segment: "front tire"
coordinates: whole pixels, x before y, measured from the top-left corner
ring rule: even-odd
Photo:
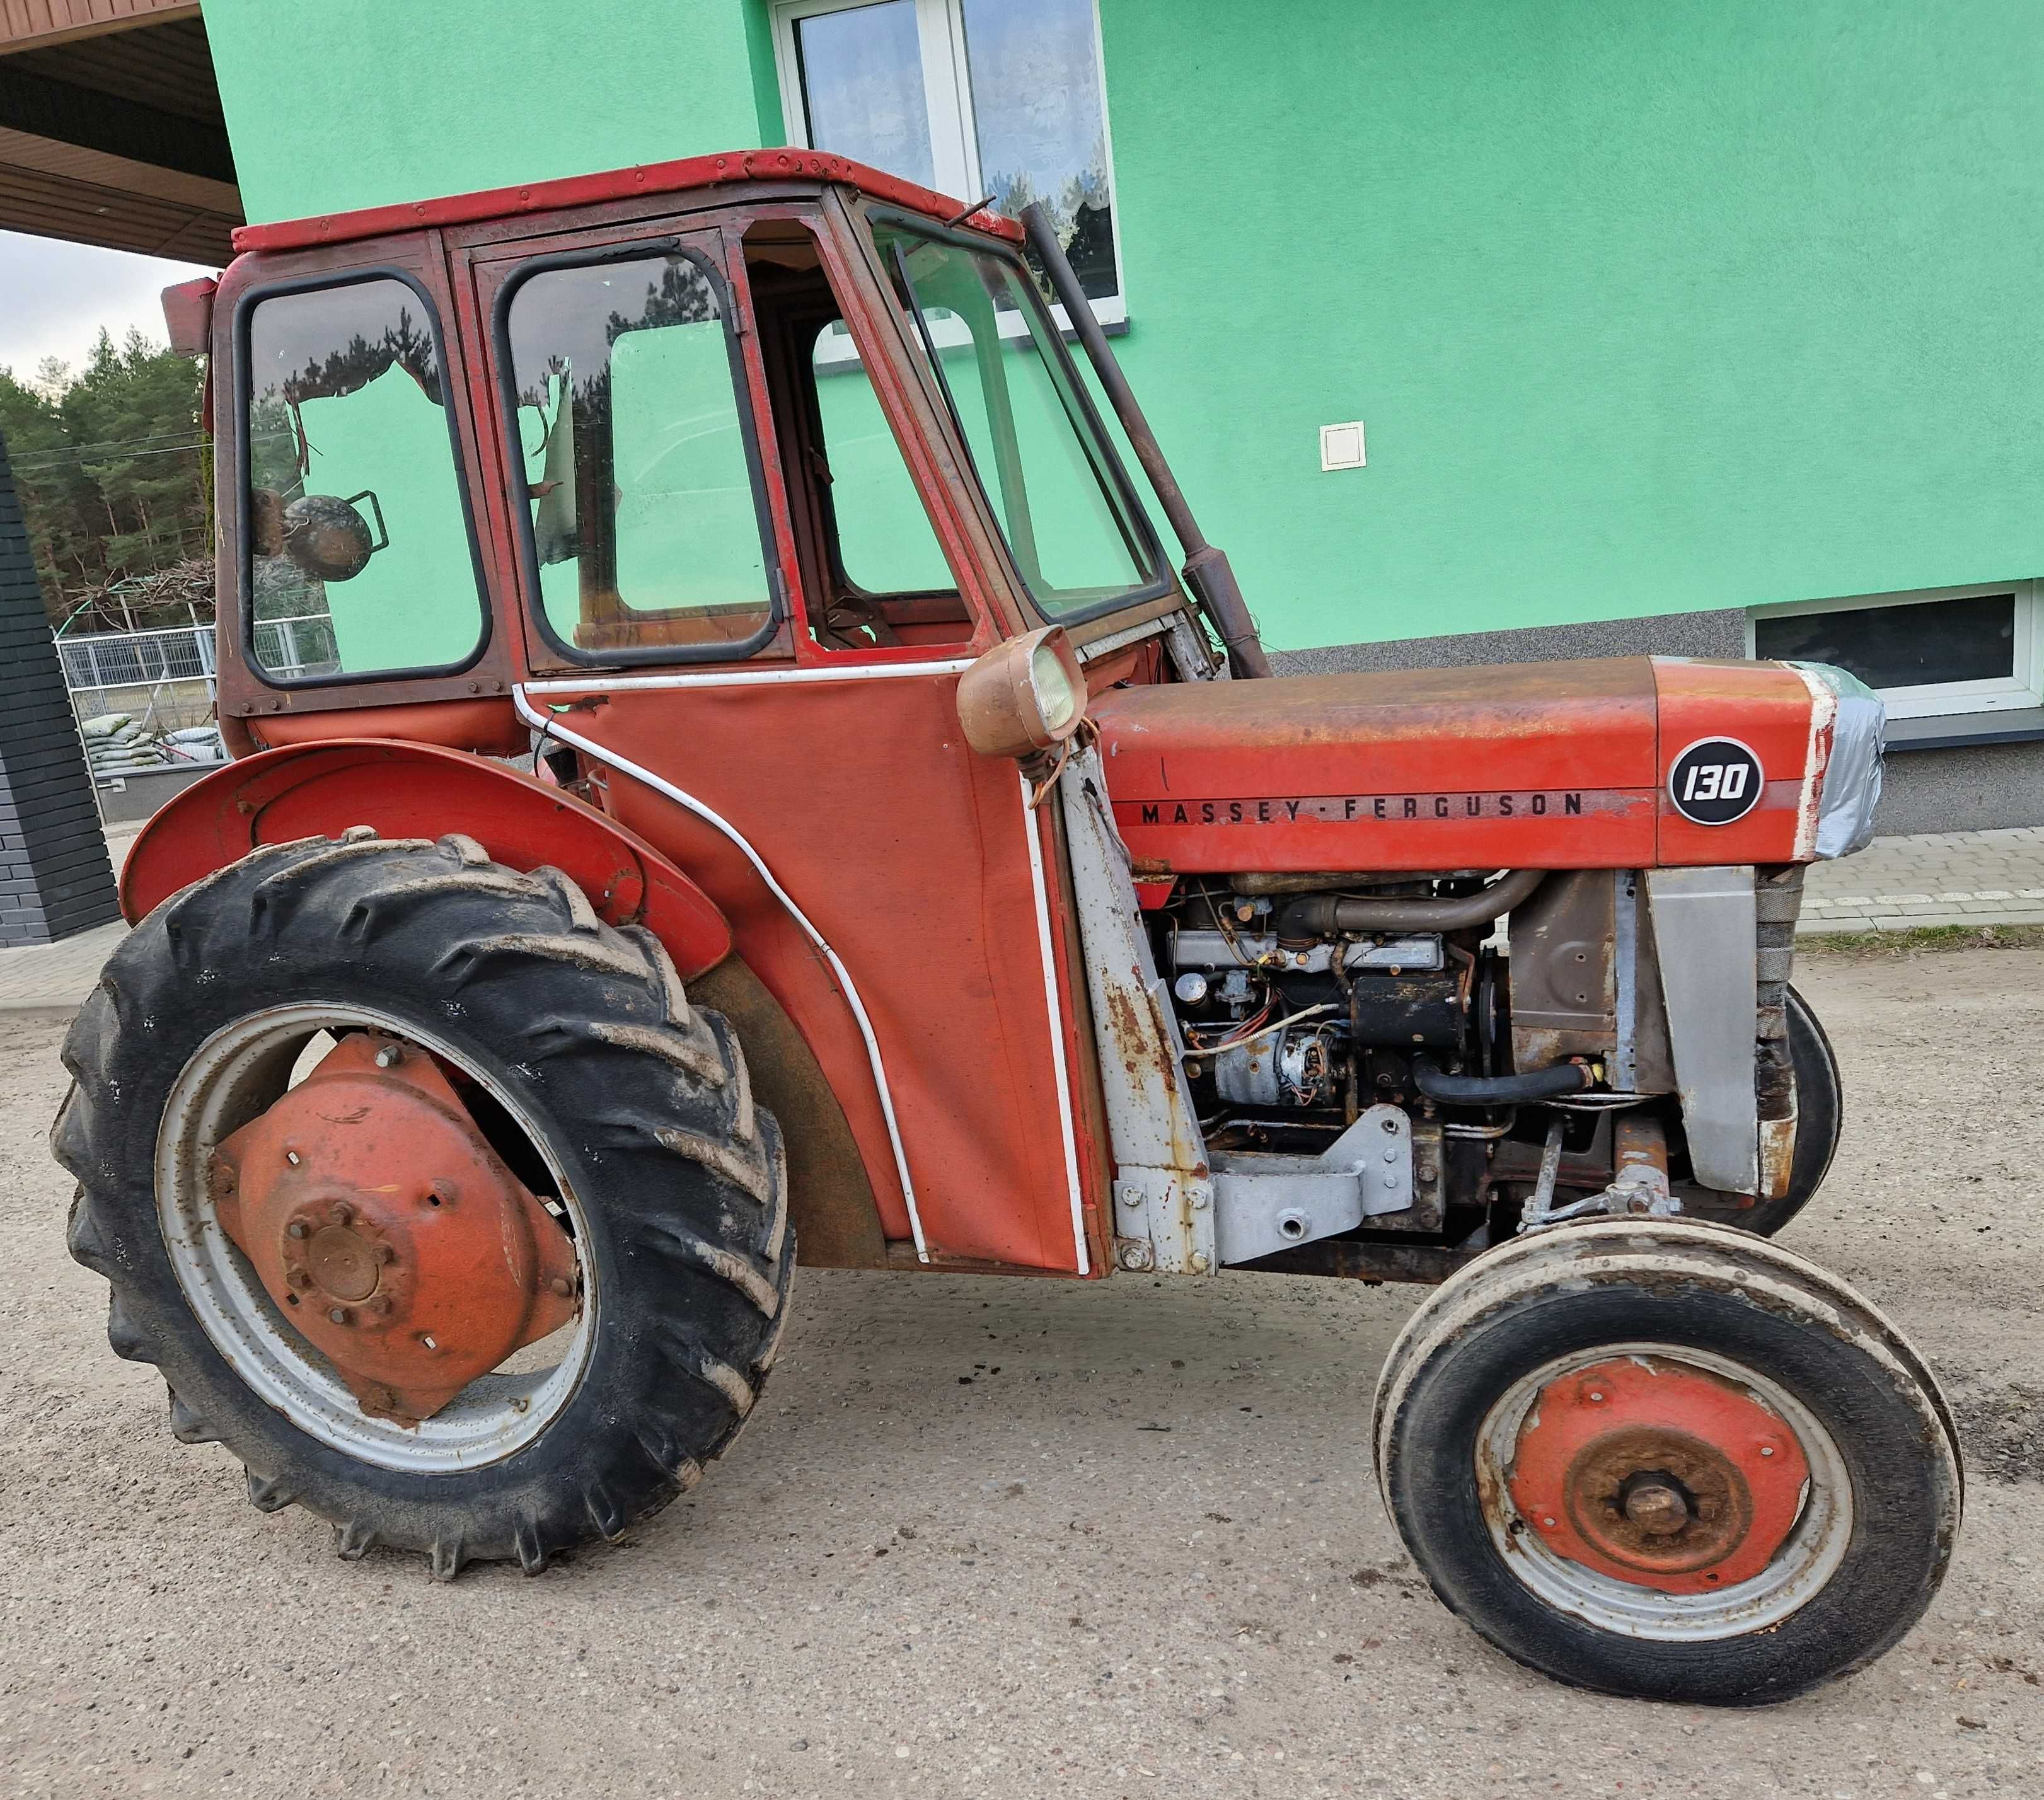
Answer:
[[[1786,994],[1788,1038],[1797,1096],[1797,1129],[1787,1192],[1777,1199],[1758,1200],[1750,1207],[1727,1205],[1701,1190],[1684,1188],[1681,1195],[1685,1215],[1731,1225],[1764,1237],[1772,1237],[1789,1223],[1815,1195],[1828,1173],[1841,1139],[1844,1113],[1842,1082],[1835,1052],[1823,1027],[1806,999],[1791,984]]]
[[[1377,1388],[1375,1437],[1380,1483],[1397,1529],[1438,1597],[1501,1650],[1554,1679],[1609,1694],[1692,1703],[1753,1705],[1785,1699],[1865,1665],[1897,1641],[1922,1614],[1944,1576],[1960,1520],[1964,1492],[1954,1432],[1932,1379],[1907,1343],[1866,1302],[1805,1261],[1735,1229],[1693,1223],[1610,1221],[1543,1231],[1478,1259],[1427,1299],[1396,1343]]]
[[[169,1386],[171,1429],[184,1441],[221,1441],[247,1466],[251,1499],[266,1511],[295,1502],[331,1521],[344,1556],[378,1545],[425,1552],[443,1579],[471,1560],[515,1560],[534,1573],[564,1549],[621,1533],[672,1501],[730,1443],[751,1409],[783,1326],[794,1259],[778,1127],[752,1103],[741,1051],[726,1021],[690,1007],[670,958],[648,932],[601,923],[578,888],[556,870],[503,868],[466,838],[385,841],[359,827],[342,836],[266,847],[167,900],[123,942],[71,1029],[63,1054],[75,1084],[52,1134],[56,1155],[80,1183],[69,1233],[73,1255],[110,1280],[109,1339],[118,1355],[157,1364]],[[541,1194],[571,1242],[578,1321],[552,1377],[489,1376],[493,1398],[409,1425],[358,1408],[211,1216],[203,1172],[209,1150],[281,1098],[298,1052],[330,1019],[332,1031],[367,1030],[421,1050],[462,1087],[490,1152]]]

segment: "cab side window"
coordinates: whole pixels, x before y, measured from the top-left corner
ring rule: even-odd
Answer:
[[[766,644],[778,626],[756,458],[746,431],[739,367],[721,294],[707,267],[683,250],[536,265],[511,282],[500,305],[500,353],[512,392],[531,556],[546,634],[572,658],[607,661],[740,656]]]
[[[273,683],[328,680],[387,673],[451,672],[473,661],[483,647],[487,620],[446,396],[438,326],[424,294],[405,279],[382,275],[258,297],[243,314],[248,566],[244,574],[252,663]]]

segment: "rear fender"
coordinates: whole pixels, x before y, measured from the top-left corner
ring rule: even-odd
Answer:
[[[507,765],[457,750],[395,740],[347,739],[272,749],[229,764],[182,791],[151,819],[131,848],[121,878],[123,913],[135,923],[171,895],[263,844],[338,833],[365,823],[386,836],[435,838],[456,831],[477,840],[495,861],[521,871],[551,865],[576,881],[607,923],[645,925],[664,943],[685,982],[703,974],[730,954],[732,935],[723,912],[691,879],[644,840],[567,792]]]

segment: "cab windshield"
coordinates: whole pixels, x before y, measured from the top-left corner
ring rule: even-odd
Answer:
[[[1171,590],[1158,545],[1070,363],[1055,327],[1020,262],[961,240],[891,221],[876,225],[875,236],[886,273],[954,419],[1025,587],[1046,618],[1070,623]]]

